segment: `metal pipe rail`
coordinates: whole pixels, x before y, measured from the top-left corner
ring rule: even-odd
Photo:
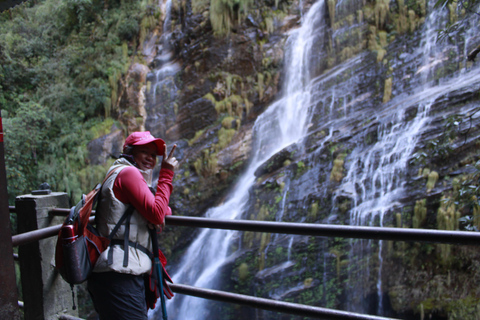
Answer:
[[[167,216],[166,221],[167,225],[184,226],[203,228],[209,228],[259,232],[280,233],[302,235],[367,239],[418,242],[429,242],[470,245],[480,245],[480,232],[452,231],[424,229],[381,227],[373,227],[342,225],[336,225],[305,223],[271,222],[265,221],[241,220],[221,220],[205,218],[176,216]]]
[[[60,230],[61,225],[51,226],[46,228],[40,229],[19,234],[12,236],[12,246],[14,247],[40,240],[57,235]],[[90,222],[93,223],[94,221],[94,217],[90,217]]]
[[[279,233],[327,237],[337,237],[367,239],[403,241],[414,242],[426,242],[471,245],[480,245],[480,232],[452,231],[425,229],[400,228],[382,227],[374,227],[304,223],[274,222],[246,220],[222,220],[198,217],[166,216],[166,225],[190,227],[222,229],[245,231]],[[61,225],[46,228],[12,236],[12,242],[13,246],[17,246],[49,237],[58,234]],[[53,214],[63,214],[68,213],[69,209],[53,209],[49,212]],[[94,217],[90,217],[90,221],[94,222]]]
[[[255,308],[302,316],[328,320],[393,320],[395,319],[376,316],[355,313],[324,308],[280,301],[256,297],[203,288],[194,287],[182,284],[168,284],[174,292],[198,297],[213,300],[244,305]]]
[[[58,319],[61,320],[84,320],[86,319],[76,317],[69,315],[65,314],[61,314],[63,315],[60,315]]]
[[[480,233],[476,232],[432,230],[428,229],[373,227],[296,223],[243,220],[220,220],[207,218],[174,216],[166,216],[167,225],[190,227],[224,229],[244,231],[279,233],[327,237],[337,237],[384,240],[430,242],[475,245],[480,244]],[[181,284],[171,284],[172,290],[177,293],[190,295],[202,298],[245,305],[266,310],[322,319],[341,320],[392,320],[388,318],[323,308],[243,295],[215,290],[194,287]],[[61,225],[57,225],[12,236],[13,247],[54,236],[59,232]],[[66,215],[70,209],[53,209],[48,212],[55,215]],[[89,220],[94,223],[94,215]],[[62,319],[73,319],[66,316]]]

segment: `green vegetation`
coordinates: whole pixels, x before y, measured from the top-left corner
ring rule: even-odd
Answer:
[[[438,210],[437,218],[439,229],[455,230],[459,228],[462,229],[478,231],[480,216],[480,205],[477,197],[480,191],[479,179],[480,175],[480,162],[475,155],[461,161],[461,165],[465,166],[469,173],[457,177],[451,180],[452,189],[446,193]],[[472,129],[473,118],[480,110],[480,108],[476,108],[465,114],[454,114],[446,118],[443,126],[443,130],[438,137],[427,142],[425,148],[416,152],[413,156],[412,164],[420,164],[424,166],[430,162],[447,161],[456,156],[454,146],[460,148],[467,143],[468,137]],[[419,176],[427,179],[426,188],[427,193],[431,191],[435,186],[440,178],[437,172],[425,167],[419,169]],[[444,177],[443,183],[449,181],[450,177]],[[459,211],[467,212],[467,214],[461,217]],[[461,223],[459,227],[458,222]]]
[[[319,208],[318,202],[313,202],[311,206],[311,210],[310,214],[312,218],[313,221],[316,221]]]
[[[438,210],[437,215],[437,219],[438,229],[443,230],[457,230],[459,227],[459,222],[460,212],[456,210],[456,205],[448,205],[446,201],[441,201],[441,204]],[[445,200],[444,196],[441,200]]]
[[[392,92],[392,78],[390,77],[385,80],[384,92],[383,99],[383,103],[390,101]]]
[[[252,1],[250,0],[210,0],[210,21],[215,34],[221,36],[229,33],[232,27],[236,21],[241,21],[243,17],[247,15],[249,7]]]
[[[458,220],[457,223],[461,223],[463,228],[467,230],[476,231],[480,231],[480,203],[478,199],[478,196],[480,192],[480,185],[479,181],[480,173],[480,161],[477,161],[474,165],[470,165],[474,169],[472,173],[464,176],[460,179],[455,179],[452,181],[453,189],[452,193],[443,199],[446,208],[450,210],[458,208],[463,208],[468,214],[461,217],[459,212],[455,211],[455,216]]]
[[[245,262],[241,264],[240,265],[238,268],[239,273],[239,277],[240,281],[245,281],[249,275],[248,265]]]
[[[422,227],[425,222],[427,214],[426,199],[421,199],[423,200],[417,200],[414,209],[414,213],[413,220],[412,224],[413,228],[418,228]]]
[[[209,100],[213,103],[218,114],[226,114],[230,116],[235,116],[241,118],[244,112],[248,115],[249,111],[253,104],[248,99],[245,89],[249,81],[248,79],[243,79],[237,75],[224,72],[219,72],[219,73],[212,75],[213,80],[217,81],[217,85],[213,91],[218,96],[222,98],[218,102],[213,93],[208,93],[203,97],[208,100]]]
[[[207,149],[202,151],[202,156],[196,159],[194,163],[194,167],[196,172],[198,176],[205,177],[205,178],[214,174],[215,174],[217,166],[217,160],[216,153],[210,153],[210,149]]]
[[[333,165],[332,170],[330,175],[330,179],[331,181],[340,182],[343,178],[344,164],[344,160],[346,156],[347,155],[343,153],[339,153],[333,163]]]
[[[188,145],[191,146],[195,144],[204,133],[205,129],[201,129],[203,130],[200,130],[196,132],[194,137],[188,141]]]
[[[447,40],[452,40],[454,34],[458,31],[462,29],[466,26],[465,19],[466,13],[470,13],[479,14],[478,7],[479,0],[468,1],[464,0],[436,0],[435,8],[445,7],[448,8],[450,14],[449,17],[449,22],[446,24],[444,29],[438,30],[438,35],[437,40],[441,42]],[[476,53],[473,57],[469,57],[470,61],[471,60],[475,59]],[[458,13],[460,13],[460,22]]]
[[[427,192],[429,192],[433,189],[434,189],[436,183],[437,183],[439,176],[439,174],[435,171],[433,171],[429,173],[428,176],[427,185],[426,183]]]
[[[88,191],[103,174],[104,168],[91,168],[87,169],[87,142],[109,132],[114,121],[109,117],[118,113],[120,81],[135,58],[137,47],[140,42],[159,20],[159,13],[151,1],[120,0],[116,1],[84,0],[45,0],[32,3],[28,2],[0,15],[0,100],[4,125],[9,202],[13,204],[14,198],[20,194],[28,193],[44,181],[49,183],[54,191],[67,191],[75,202],[82,193]]]

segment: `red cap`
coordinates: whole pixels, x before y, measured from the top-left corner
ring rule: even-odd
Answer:
[[[157,148],[157,155],[162,156],[164,155],[164,147],[165,143],[162,139],[153,137],[148,130],[144,132],[135,132],[129,135],[125,141],[124,146],[123,145],[124,149],[127,145],[133,145],[131,146],[140,145],[144,145],[153,142],[156,144]]]

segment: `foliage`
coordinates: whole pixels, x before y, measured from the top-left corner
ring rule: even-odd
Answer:
[[[437,41],[438,42],[448,41],[452,42],[454,41],[452,35],[456,33],[462,29],[463,27],[461,23],[459,22],[455,22],[457,23],[448,23],[445,28],[445,29],[438,30]]]
[[[151,23],[141,29],[142,21],[149,21],[159,15],[150,5],[152,1],[116,0],[112,1],[90,0],[41,0],[34,3],[27,2],[0,15],[0,104],[4,121],[6,158],[9,200],[12,205],[16,195],[28,193],[44,181],[48,182],[53,191],[67,191],[75,202],[81,194],[91,189],[102,174],[104,167],[92,168],[88,166],[87,142],[108,132],[113,122],[109,117],[117,115],[117,100],[118,82],[126,72],[139,44],[140,33],[156,26]]]
[[[50,127],[50,117],[49,110],[43,106],[34,102],[19,102],[19,107],[14,118],[5,120],[5,149],[9,151],[5,153],[5,159],[7,167],[7,178],[9,190],[9,194],[17,194],[25,189],[30,190],[36,189],[39,185],[34,184],[35,168],[38,163],[39,157],[48,147],[47,143],[48,131],[44,129]]]
[[[458,137],[463,137],[464,139],[463,143],[465,143],[471,128],[472,128],[472,120],[476,113],[480,111],[480,108],[477,108],[468,114],[456,114],[446,117],[443,127],[443,132],[438,135],[438,138],[430,140],[423,149],[413,154],[411,164],[419,163],[425,165],[428,159],[444,159],[449,157],[453,151],[453,144]]]
[[[235,24],[235,20],[241,21],[248,13],[249,8],[252,2],[251,0],[210,0],[210,20],[213,30],[215,34],[221,36],[229,33],[234,24]]]
[[[467,214],[458,220],[463,224],[464,229],[472,231],[480,231],[480,202],[479,198],[480,192],[480,161],[477,161],[475,164],[471,173],[465,177],[462,182],[457,182],[453,196],[444,200],[448,206],[454,206],[467,209]]]
[[[434,8],[446,7],[450,5],[454,5],[457,4],[464,9],[469,11],[471,12],[475,12],[475,8],[476,8],[479,2],[480,1],[475,0],[471,1],[463,0],[437,0],[437,1],[434,6]]]
[[[455,223],[459,223],[462,229],[473,231],[479,231],[480,223],[480,202],[478,198],[480,191],[480,160],[473,164],[467,164],[466,166],[469,173],[460,178],[453,179],[452,184],[452,191],[448,193],[448,196],[444,197],[439,212],[455,211],[455,207],[461,210],[465,213],[461,218],[457,216],[454,217]],[[467,142],[469,134],[473,126],[473,118],[480,110],[480,108],[476,108],[467,114],[454,114],[446,118],[443,127],[443,131],[438,136],[438,138],[428,141],[425,148],[417,152],[413,156],[412,164],[419,164],[426,165],[427,161],[432,162],[442,162],[454,155],[455,146],[460,147]],[[423,172],[428,176],[430,181],[432,173],[436,173],[435,181],[439,178],[436,172],[426,172],[424,168]],[[434,184],[432,180],[431,187],[427,182],[427,192],[433,188]]]
[[[465,12],[479,15],[479,11],[478,7],[479,1],[477,0],[467,1],[469,0],[437,0],[433,8],[448,8],[454,11],[458,8],[461,11]],[[453,35],[460,31],[462,31],[465,26],[465,19],[458,21],[453,21],[452,20],[446,25],[444,29],[437,30],[438,32],[437,41],[442,42],[446,40],[453,41]]]

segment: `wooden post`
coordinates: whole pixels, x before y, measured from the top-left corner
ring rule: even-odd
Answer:
[[[20,314],[18,304],[18,293],[16,284],[15,269],[13,254],[12,239],[10,219],[10,214],[8,204],[8,197],[6,173],[2,121],[0,108],[0,257],[2,257],[0,260],[0,319],[10,319],[15,320],[20,319]]]

